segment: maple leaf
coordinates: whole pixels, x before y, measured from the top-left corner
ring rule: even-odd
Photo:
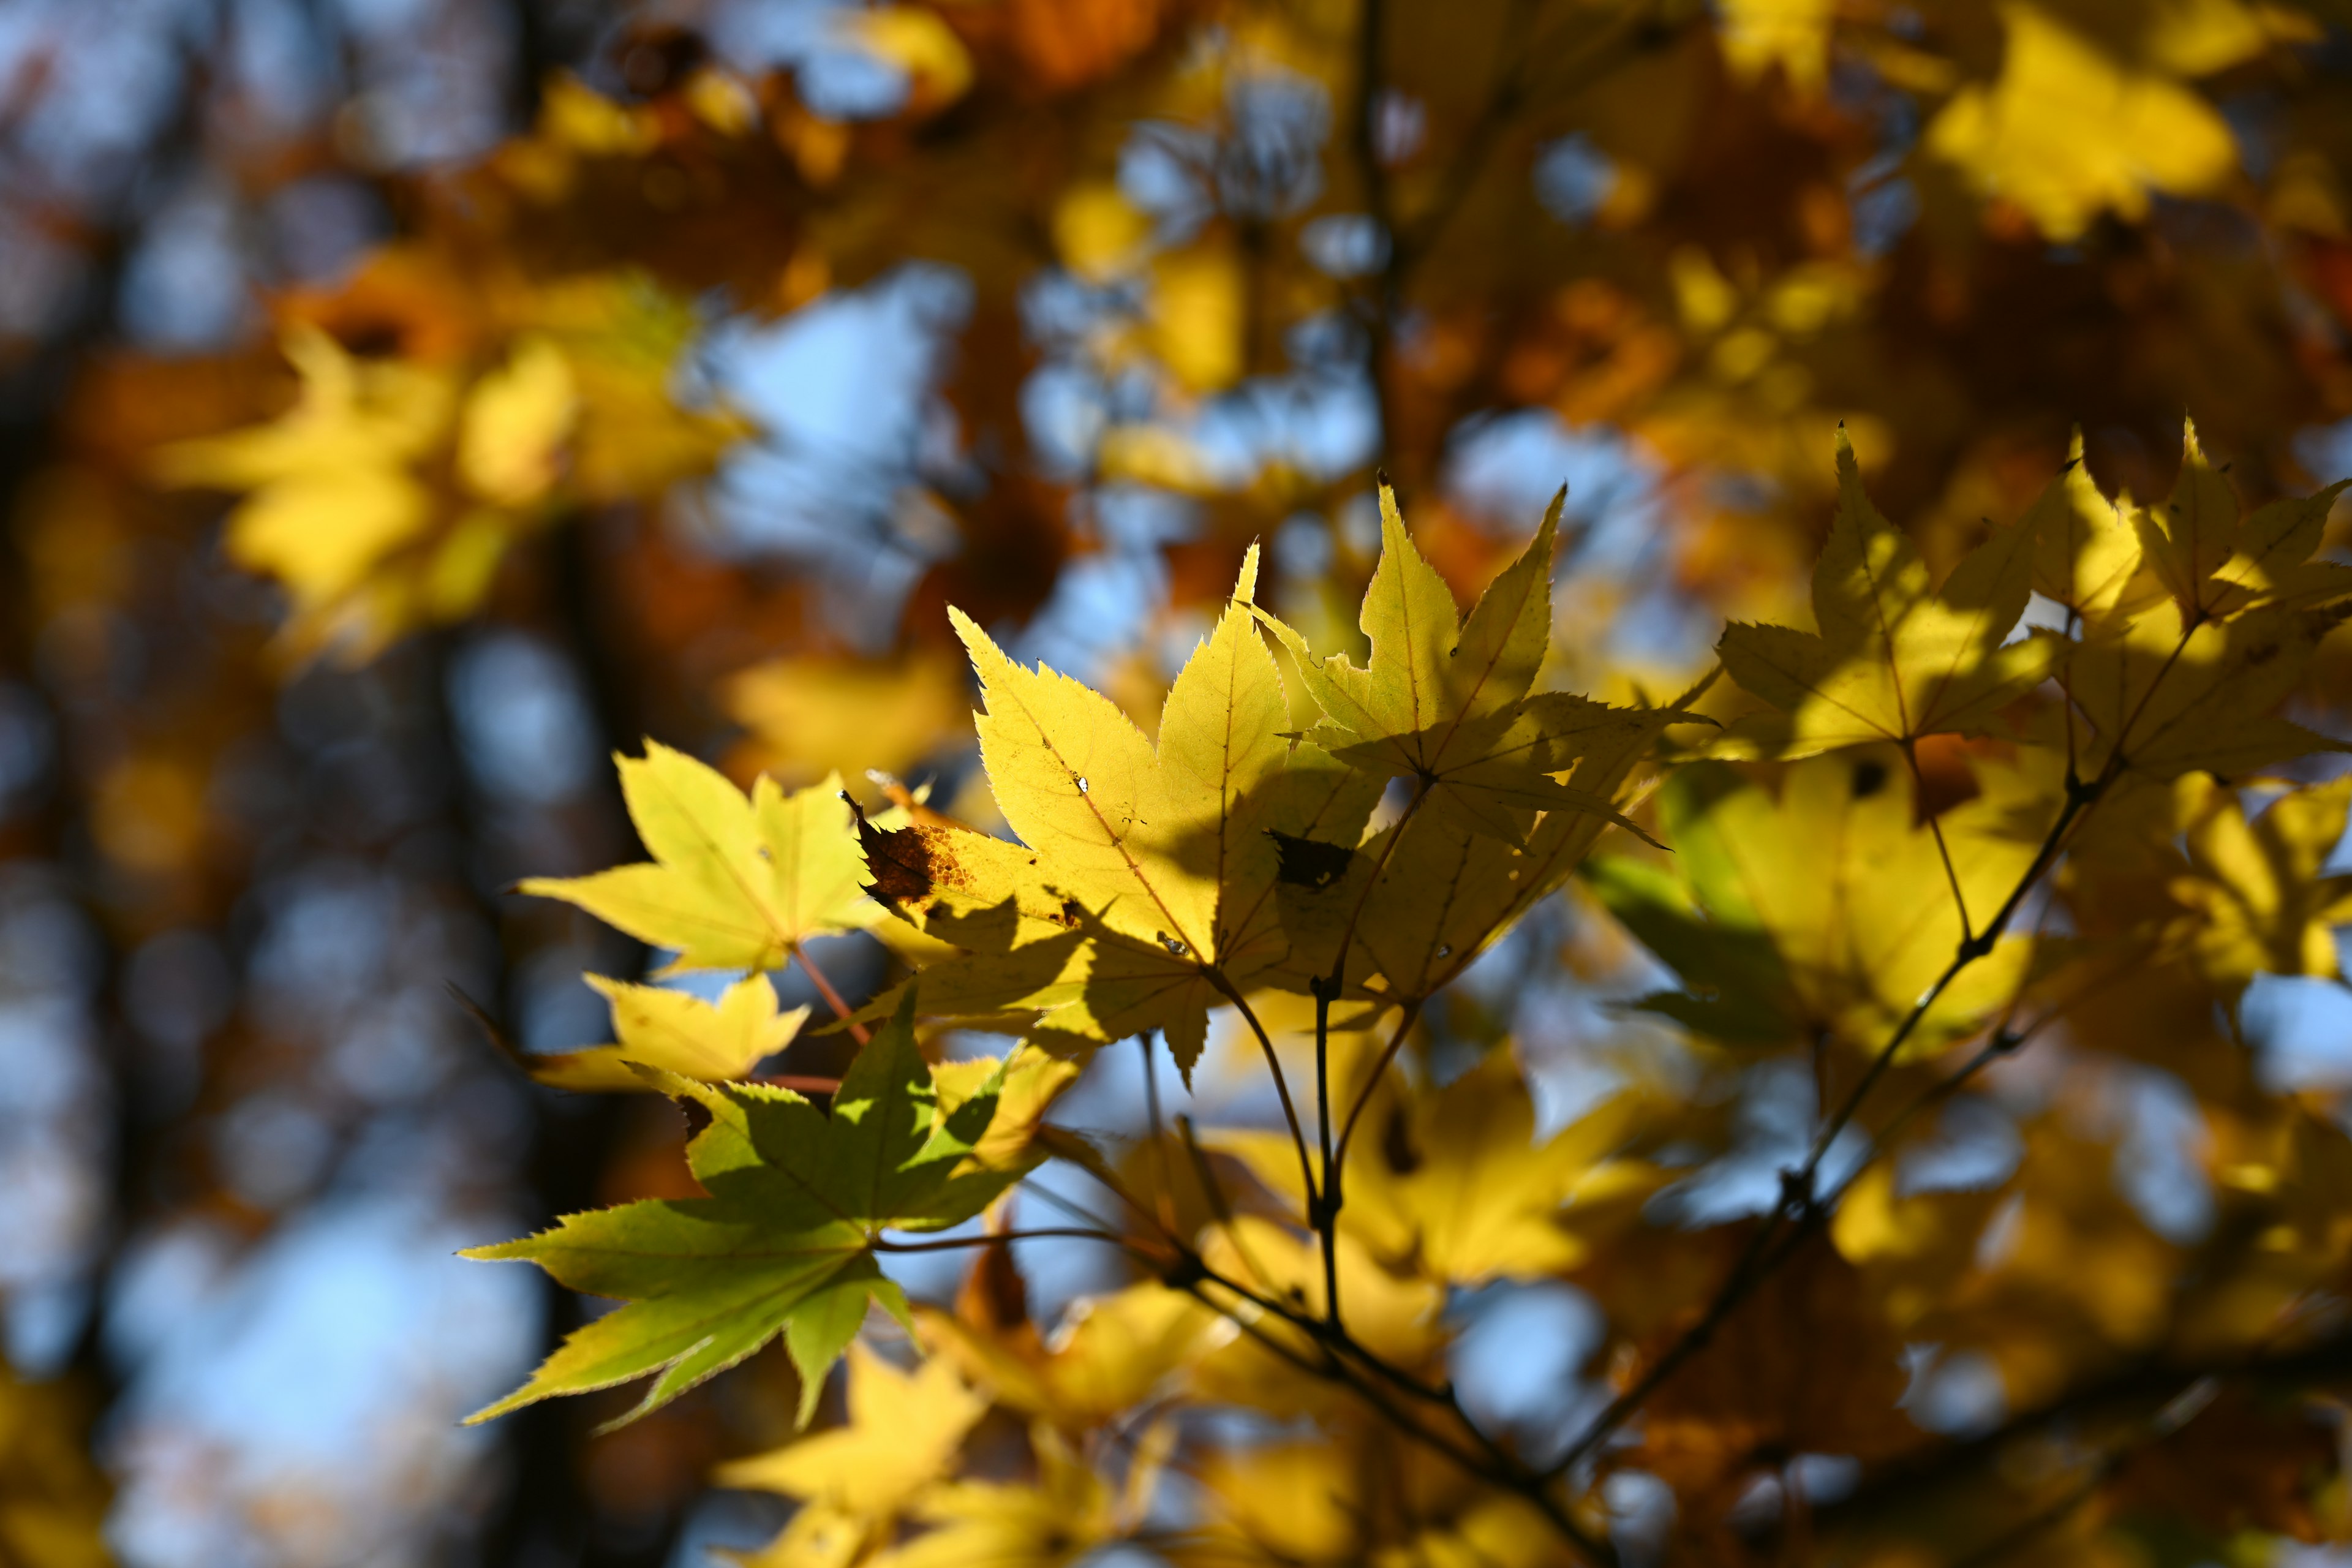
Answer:
[[[2130,68],[2038,6],[2013,3],[2000,7],[2007,36],[2000,74],[1990,87],[1970,84],[1953,94],[1927,128],[1922,142],[1929,153],[1956,164],[1985,195],[2000,196],[2023,209],[2050,239],[2063,243],[2081,237],[2103,209],[2137,221],[2148,212],[2150,190],[2179,195],[2209,191],[2233,171],[2236,145],[2221,114],[2194,92],[2167,77]]]
[[[2275,605],[2259,606],[2224,621],[2185,622],[2179,605],[2166,599],[2137,616],[2122,635],[2085,643],[2075,651],[2067,682],[2069,696],[2091,726],[2076,766],[2085,777],[2126,767],[2158,779],[2171,779],[2193,769],[2236,776],[2293,758],[2347,747],[2274,713],[2297,687],[2322,638],[2351,614],[2343,605],[2311,610]]]
[[[2333,978],[2339,971],[2333,928],[2352,917],[2352,876],[2320,874],[2344,834],[2352,792],[2352,778],[2290,792],[2249,821],[2233,790],[2205,781],[2183,780],[2189,824],[2185,839],[2194,874],[2173,880],[2172,893],[2195,911],[2186,933],[2202,972],[2229,996],[2236,996],[2258,972]]]
[[[2135,511],[2131,517],[2147,563],[2191,626],[2243,613],[2259,605],[2311,606],[2352,596],[2352,567],[2331,562],[2312,562],[2333,503],[2352,480],[2340,480],[2305,498],[2280,500],[2244,516],[2225,474],[2213,467],[2201,449],[2192,420],[2184,423],[2181,467],[2172,493],[2161,510]]]
[[[918,1321],[935,1352],[953,1356],[973,1380],[989,1387],[1000,1402],[1024,1414],[1076,1431],[1106,1421],[1148,1400],[1201,1353],[1229,1340],[1234,1331],[1198,1300],[1152,1280],[1072,1304],[1048,1346],[1031,1334],[1003,1334],[968,1318],[918,1307]],[[1286,1142],[1282,1151],[1294,1178],[1297,1168]]]
[[[1118,1531],[1114,1498],[1107,1482],[1048,1427],[1033,1428],[1031,1445],[1039,1464],[1035,1483],[961,1480],[935,1486],[916,1502],[913,1515],[934,1528],[875,1559],[875,1568],[964,1568],[982,1563],[1021,1564],[1025,1568],[1059,1568],[1092,1555]]]
[[[1851,443],[1842,428],[1836,444],[1841,503],[1811,581],[1819,635],[1775,626],[1733,623],[1725,631],[1717,651],[1731,679],[1788,716],[1785,738],[1776,735],[1773,753],[1790,759],[1876,740],[1908,743],[1931,733],[1984,733],[1998,712],[2051,676],[2067,649],[2064,641],[2038,633],[2014,644],[2005,642],[2028,604],[2036,552],[2036,514],[1994,535],[1963,560],[1939,587],[1931,587],[1927,568],[1907,539],[1878,512],[1864,490]]]
[[[1478,1286],[1496,1279],[1532,1279],[1562,1272],[1585,1260],[1591,1245],[1580,1230],[1589,1211],[1622,1221],[1660,1184],[1646,1165],[1611,1158],[1628,1134],[1639,1097],[1620,1095],[1538,1143],[1534,1107],[1510,1049],[1499,1047],[1476,1067],[1440,1090],[1418,1093],[1390,1088],[1367,1109],[1360,1141],[1350,1147],[1341,1225],[1389,1266],[1450,1284]],[[1213,1134],[1210,1145],[1238,1156],[1256,1179],[1304,1213],[1299,1168],[1286,1137],[1236,1130]]]
[[[1518,846],[1492,836],[1464,812],[1418,811],[1373,835],[1358,851],[1286,868],[1278,891],[1283,925],[1294,943],[1290,959],[1270,978],[1287,988],[1311,994],[1329,978],[1341,940],[1348,942],[1342,994],[1386,1005],[1427,998],[1463,972],[1501,931],[1567,880],[1606,829],[1622,819],[1615,811],[1552,810],[1543,814]],[[1610,710],[1587,731],[1586,750],[1570,774],[1579,791],[1599,800],[1618,801],[1666,729],[1694,721],[1686,707],[1706,689],[1704,681],[1672,704]]]
[[[887,1519],[946,1471],[967,1434],[987,1410],[988,1401],[964,1384],[951,1362],[932,1357],[910,1372],[898,1370],[860,1342],[848,1348],[847,1424],[843,1427],[798,1439],[785,1447],[724,1464],[714,1477],[719,1485],[774,1491],[836,1508],[863,1521]]]
[[[757,973],[729,986],[715,1005],[691,994],[663,986],[634,984],[589,973],[583,978],[610,1002],[618,1043],[561,1054],[523,1056],[522,1063],[539,1081],[559,1088],[586,1091],[643,1091],[654,1087],[631,1063],[710,1083],[745,1078],[761,1059],[783,1050],[797,1035],[811,1011],[806,1005],[780,1012],[772,984]]]
[[[940,1016],[1034,1016],[1041,1030],[1097,1042],[1160,1026],[1188,1072],[1205,1037],[1207,1011],[1289,953],[1275,893],[1286,838],[1352,846],[1377,791],[1313,747],[1284,739],[1287,711],[1277,668],[1251,616],[1257,552],[1251,549],[1225,614],[1170,688],[1155,747],[1105,696],[1052,669],[1030,670],[1009,658],[966,616],[955,619],[982,678],[988,710],[978,721],[982,756],[1000,807],[1019,846],[944,824],[919,824],[868,837],[878,894],[927,933],[968,950],[924,970],[926,1004]]]
[[[630,816],[654,860],[569,879],[530,879],[519,890],[569,901],[643,942],[677,952],[671,970],[781,968],[808,936],[861,929],[879,913],[862,893],[866,868],[836,776],[790,795],[763,775],[747,796],[714,769],[677,751],[648,741],[644,758],[615,757]]]
[[[2065,467],[2034,502],[2018,526],[2031,531],[2036,545],[2032,588],[2074,613],[2090,636],[2098,637],[2127,627],[2131,619],[2164,595],[2163,585],[2143,561],[2139,533],[2128,504],[2110,500],[2099,491],[2084,461],[2080,428],[2072,434]]]
[[[1438,812],[1456,815],[1475,831],[1517,846],[1537,811],[1583,811],[1638,831],[1604,796],[1558,781],[1580,756],[1642,723],[1635,715],[1566,693],[1528,694],[1546,655],[1550,635],[1550,574],[1564,490],[1556,496],[1528,550],[1492,583],[1465,619],[1458,615],[1451,590],[1413,545],[1390,488],[1381,485],[1382,550],[1360,612],[1360,627],[1370,643],[1370,663],[1360,669],[1342,655],[1318,658],[1299,632],[1261,611],[1260,617],[1289,651],[1323,718],[1306,736],[1340,760],[1372,773],[1412,781]]]
[[[658,1373],[630,1421],[747,1357],[781,1331],[803,1380],[804,1422],[830,1366],[855,1335],[871,1301],[910,1321],[903,1296],[875,1265],[875,1244],[884,1231],[943,1229],[977,1215],[1034,1161],[992,1172],[971,1162],[996,1111],[997,1092],[987,1086],[943,1114],[933,1079],[913,1041],[911,993],[848,1068],[828,1114],[788,1089],[755,1085],[705,1085],[667,1074],[656,1075],[661,1087],[709,1110],[713,1121],[688,1146],[688,1164],[709,1198],[645,1201],[566,1216],[545,1233],[465,1253],[475,1259],[534,1261],[568,1287],[627,1303],[572,1332],[521,1388],[468,1418],[479,1422],[551,1395],[583,1392]]]
[[[1995,787],[1939,817],[1968,915],[1964,921],[1933,833],[1916,819],[1911,778],[1897,754],[1884,749],[1807,761],[1789,768],[1777,792],[1715,762],[1685,766],[1661,790],[1661,818],[1675,848],[1675,876],[1631,861],[1602,859],[1587,868],[1587,881],[1604,905],[1685,983],[1685,990],[1648,995],[1637,1003],[1725,1044],[1761,1046],[1802,1042],[1820,1033],[1874,1052],[1954,958],[1968,933],[1984,929],[2032,861],[2056,802],[2022,776],[2002,780],[1989,763],[1979,773]],[[2021,984],[2032,942],[2010,936],[1958,974],[1911,1032],[1906,1056],[1919,1057],[1976,1031]]]
[[[167,447],[156,458],[163,482],[251,492],[232,516],[224,543],[232,560],[283,582],[293,599],[299,637],[323,640],[341,612],[362,595],[371,573],[391,553],[415,542],[433,525],[436,500],[414,466],[445,438],[457,410],[458,391],[447,374],[400,363],[371,363],[353,359],[323,332],[309,327],[289,332],[283,347],[300,381],[300,395],[293,409],[275,423]]]

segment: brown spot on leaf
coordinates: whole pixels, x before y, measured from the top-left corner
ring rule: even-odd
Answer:
[[[919,901],[932,892],[940,880],[939,868],[925,829],[918,825],[887,832],[875,828],[859,811],[856,825],[872,879],[866,890],[880,901],[899,905]]]

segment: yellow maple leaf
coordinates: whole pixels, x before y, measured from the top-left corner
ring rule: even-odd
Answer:
[[[2090,727],[2077,765],[2085,778],[2125,766],[2162,780],[2199,768],[2233,777],[2290,758],[2347,747],[2275,714],[2294,689],[2321,639],[2346,617],[2344,605],[2310,610],[2263,605],[2226,621],[2185,622],[2179,605],[2167,598],[2134,617],[2123,634],[2079,646],[2071,662],[2067,691]]]
[[[1961,562],[1940,586],[1932,586],[1926,564],[1906,537],[1878,512],[1864,492],[1850,441],[1841,428],[1838,438],[1839,510],[1811,580],[1819,635],[1781,626],[1735,623],[1727,628],[1717,648],[1727,673],[1744,689],[1771,702],[1787,716],[1785,734],[1770,725],[1771,750],[1789,758],[1878,740],[1908,743],[1929,733],[1983,733],[1999,711],[2051,675],[2067,645],[2044,634],[2005,643],[2027,605],[2036,556],[2036,512],[1984,542]]]
[[[982,1168],[1008,1169],[1018,1163],[1034,1131],[1056,1098],[1075,1082],[1081,1069],[1074,1063],[1052,1058],[1035,1050],[1022,1049],[1003,1064],[989,1058],[939,1063],[932,1070],[941,1114],[949,1113],[975,1095],[984,1091],[993,1094],[997,1107],[985,1132],[970,1156]]]
[[[1111,1419],[1153,1397],[1199,1355],[1229,1341],[1235,1331],[1196,1299],[1154,1281],[1144,1281],[1116,1292],[1074,1302],[1049,1343],[1014,1344],[960,1317],[919,1308],[919,1319],[936,1351],[956,1357],[971,1380],[989,1388],[1001,1403],[1039,1419],[1077,1431]]]
[[[1187,1071],[1204,1041],[1207,1012],[1289,952],[1275,892],[1286,838],[1351,847],[1377,790],[1312,746],[1286,741],[1287,709],[1277,668],[1252,618],[1256,554],[1252,549],[1225,614],[1170,688],[1155,747],[1107,697],[1062,674],[1017,665],[965,616],[956,620],[982,677],[988,710],[978,721],[983,760],[1000,808],[1020,846],[949,826],[916,825],[876,843],[878,890],[927,932],[969,951],[924,971],[925,1006],[945,1017],[1036,1013],[1044,1028],[1095,1042],[1160,1026]]]
[[[2233,790],[2203,778],[2187,778],[2179,784],[2188,826],[2185,839],[2194,874],[2173,881],[2173,895],[2195,911],[2186,934],[2202,973],[2234,997],[2258,972],[2332,978],[2339,972],[2332,928],[2352,917],[2352,876],[2320,874],[2345,831],[2352,778],[2288,792],[2250,821]]]
[[[1335,1266],[1349,1330],[1361,1345],[1395,1365],[1410,1368],[1426,1364],[1444,1344],[1447,1336],[1440,1319],[1445,1295],[1442,1285],[1401,1274],[1384,1266],[1361,1241],[1343,1230],[1339,1237]],[[1324,1265],[1317,1241],[1263,1216],[1244,1215],[1210,1233],[1201,1255],[1219,1273],[1318,1318],[1327,1311]],[[1255,1341],[1244,1337],[1219,1349],[1202,1364],[1202,1392],[1206,1397],[1228,1396],[1265,1408],[1292,1395],[1274,1369],[1280,1366]],[[1255,1326],[1301,1355],[1312,1355],[1312,1344],[1298,1328],[1259,1317]],[[1262,1395],[1251,1386],[1265,1382]]]
[[[1327,1440],[1267,1443],[1244,1450],[1213,1449],[1198,1464],[1198,1482],[1214,1504],[1192,1540],[1179,1542],[1171,1556],[1186,1568],[1229,1568],[1234,1564],[1339,1564],[1364,1563],[1370,1516],[1353,1457],[1341,1444]]]
[[[2213,467],[2201,449],[2193,422],[2184,422],[2182,463],[2174,489],[2162,509],[2134,511],[2133,520],[2147,563],[2190,623],[2232,616],[2263,605],[2309,606],[2352,597],[2352,567],[2309,559],[2320,543],[2327,516],[2336,498],[2352,481],[2338,481],[2307,497],[2278,500],[2243,516],[2225,474]]]
[[[2035,858],[2041,837],[2057,809],[2055,781],[1979,764],[1985,794],[1940,815],[1943,846],[1916,815],[1912,777],[1893,748],[1882,746],[1790,765],[1776,790],[1716,763],[1686,766],[1661,794],[1661,813],[1686,891],[1669,877],[1612,865],[1594,879],[1603,900],[1688,986],[1641,1002],[1715,1040],[1755,1045],[1792,1043],[1823,1036],[1874,1053],[1955,958],[1969,934],[1984,931]],[[2033,942],[2012,935],[1962,970],[1910,1032],[1906,1057],[1924,1057],[1980,1028],[2022,984]]]
[[[527,879],[520,890],[571,902],[646,943],[677,952],[673,968],[767,969],[782,967],[809,936],[860,929],[879,913],[863,893],[866,868],[837,778],[788,795],[770,778],[760,777],[748,797],[714,769],[682,752],[648,741],[644,758],[616,757],[630,816],[654,860],[574,878]]]
[[[2167,77],[2132,68],[2033,5],[2001,5],[2007,43],[2000,74],[1992,86],[1970,85],[1953,95],[1928,127],[1923,143],[1929,153],[1958,166],[1981,194],[2014,203],[2051,240],[2079,239],[2103,210],[2136,222],[2147,215],[2151,190],[2176,195],[2202,194],[2219,185],[2237,166],[2236,142],[2221,114],[2197,94]]]
[[[2084,462],[2081,431],[2073,433],[2065,467],[2038,498],[2018,526],[2031,531],[2035,542],[2032,588],[2073,612],[2087,635],[2096,637],[2118,631],[2164,594],[2163,585],[2143,560],[2140,537],[2131,508],[2100,493]]]
[[[875,1568],[971,1568],[980,1564],[1018,1564],[1024,1568],[1061,1568],[1088,1556],[1117,1534],[1116,1500],[1106,1480],[1049,1427],[1034,1428],[1031,1442],[1039,1473],[1034,1483],[959,1480],[932,1487],[919,1500],[913,1515],[934,1528],[874,1560]]]
[[[274,423],[166,447],[157,458],[157,473],[167,483],[249,491],[230,519],[225,547],[237,563],[278,579],[292,595],[298,620],[320,621],[356,591],[383,557],[417,538],[432,524],[436,500],[412,466],[443,439],[457,408],[457,389],[447,374],[399,362],[370,363],[352,358],[322,331],[306,326],[289,331],[283,348],[300,382],[297,404]]]
[[[775,1491],[832,1507],[857,1520],[877,1521],[894,1516],[948,1469],[967,1435],[987,1409],[987,1401],[964,1384],[950,1361],[932,1357],[909,1373],[896,1368],[859,1341],[848,1347],[847,1425],[803,1437],[772,1452],[721,1465],[715,1478],[720,1485]]]
[[[1360,668],[1343,656],[1318,658],[1298,632],[1271,616],[1261,616],[1291,654],[1324,719],[1307,736],[1352,766],[1413,782],[1436,813],[1458,816],[1470,829],[1514,844],[1522,842],[1536,812],[1585,811],[1630,826],[1604,796],[1559,782],[1580,756],[1643,725],[1641,716],[1568,693],[1528,694],[1550,642],[1550,573],[1564,490],[1555,498],[1528,550],[1492,583],[1465,620],[1457,612],[1451,590],[1413,545],[1391,489],[1381,485],[1382,552],[1360,611],[1360,626],[1371,644],[1368,665]]]
[[[1510,1049],[1503,1047],[1443,1089],[1416,1093],[1401,1087],[1388,1089],[1367,1108],[1359,1139],[1349,1146],[1340,1225],[1391,1267],[1451,1284],[1479,1285],[1498,1279],[1532,1279],[1565,1271],[1584,1260],[1591,1247],[1579,1222],[1605,1209],[1624,1219],[1624,1199],[1637,1206],[1657,1186],[1646,1165],[1610,1158],[1625,1136],[1635,1097],[1617,1096],[1539,1144],[1535,1138],[1535,1110]],[[1300,1169],[1286,1136],[1237,1130],[1211,1134],[1210,1144],[1240,1157],[1256,1179],[1304,1212]]]
[[[633,1063],[709,1083],[745,1078],[761,1060],[787,1047],[811,1012],[807,1005],[780,1012],[773,987],[764,975],[753,974],[728,987],[715,1005],[691,994],[660,986],[634,984],[591,973],[583,978],[611,1005],[617,1043],[572,1052],[523,1058],[533,1077],[551,1086],[583,1091],[649,1091],[655,1086],[632,1068]]]

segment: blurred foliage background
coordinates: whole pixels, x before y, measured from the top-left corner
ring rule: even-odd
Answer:
[[[1375,466],[1403,493],[1422,549],[1465,596],[1495,574],[1560,481],[1570,486],[1552,679],[1614,699],[1698,675],[1723,618],[1792,615],[1832,498],[1832,431],[1845,424],[1880,503],[1941,567],[2032,499],[2079,426],[2102,485],[2163,495],[2186,412],[2251,502],[2352,473],[2352,17],[2339,4],[2203,0],[970,0],[869,6],[800,0],[16,0],[0,18],[0,1289],[12,1382],[0,1400],[0,1558],[42,1564],[670,1563],[772,1532],[778,1501],[706,1489],[709,1468],[790,1429],[790,1378],[763,1363],[608,1439],[593,1400],[461,1432],[455,1419],[513,1382],[576,1310],[525,1275],[450,1258],[562,1209],[676,1189],[681,1125],[665,1103],[562,1100],[516,1075],[468,1009],[534,1052],[604,1038],[604,1006],[578,976],[646,967],[611,931],[509,888],[630,858],[606,755],[646,736],[793,783],[881,767],[984,819],[948,603],[1148,717],[1255,539],[1267,544],[1269,602],[1327,645],[1346,639],[1377,542]],[[1630,952],[1563,907],[1431,1027],[1516,1041],[1538,1082],[1568,1083],[1625,1035]],[[2194,1228],[2179,1081],[2150,1068],[2116,1089],[2101,1145],[2104,1202]],[[2263,980],[2246,1006],[2299,1085],[2352,1084],[2351,1005],[2323,982]],[[1104,1280],[1098,1258],[1024,1256],[1040,1321]],[[820,950],[845,991],[876,988],[885,955],[856,936]],[[2325,660],[2299,713],[2342,733],[2352,671]],[[1071,1104],[1114,1122],[1135,1099],[1108,1057]],[[1567,1345],[1571,1310],[1523,1331]]]

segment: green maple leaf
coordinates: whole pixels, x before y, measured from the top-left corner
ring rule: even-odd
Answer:
[[[708,1108],[713,1121],[688,1146],[688,1163],[709,1198],[642,1201],[567,1216],[541,1234],[465,1253],[475,1259],[534,1261],[568,1287],[627,1303],[572,1333],[522,1387],[468,1418],[479,1422],[551,1395],[585,1392],[658,1373],[629,1420],[660,1406],[782,1334],[803,1380],[803,1420],[830,1366],[855,1335],[871,1300],[906,1320],[908,1304],[874,1261],[884,1231],[943,1229],[976,1215],[1034,1162],[984,1169],[970,1160],[995,1113],[1003,1071],[944,1111],[933,1074],[914,1045],[912,993],[849,1068],[829,1113],[789,1090],[753,1084],[707,1085],[667,1074],[651,1074],[659,1088]]]

